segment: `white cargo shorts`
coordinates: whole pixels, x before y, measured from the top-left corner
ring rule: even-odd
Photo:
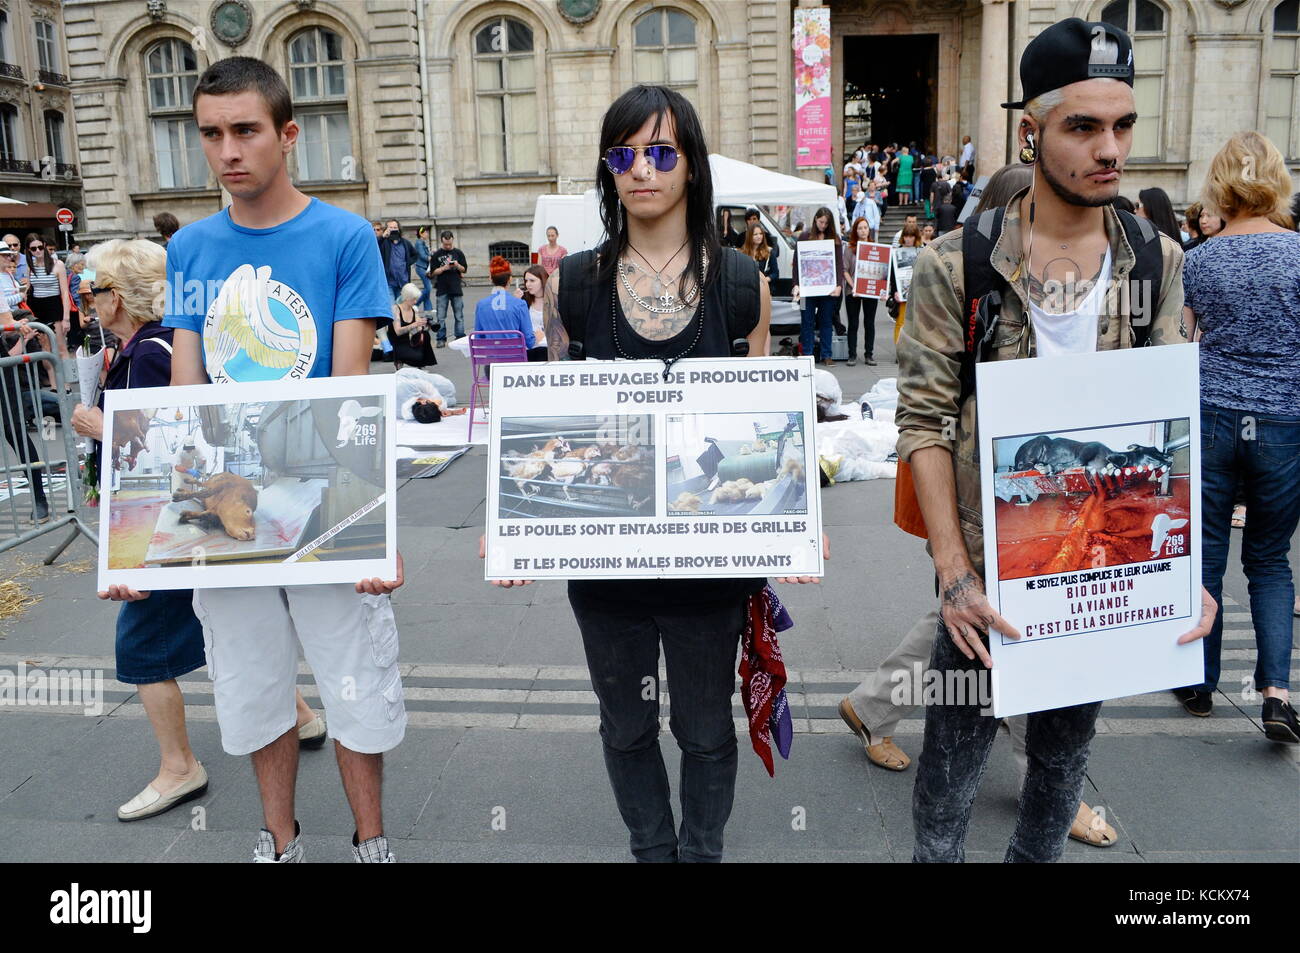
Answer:
[[[203,627],[206,658],[224,750],[231,755],[244,755],[262,749],[295,726],[296,718],[295,695],[299,644],[313,673],[325,708],[328,736],[358,753],[382,753],[395,747],[403,740],[407,719],[398,666],[398,636],[390,596],[359,595],[350,584],[285,587],[207,589],[194,591],[194,609]]]

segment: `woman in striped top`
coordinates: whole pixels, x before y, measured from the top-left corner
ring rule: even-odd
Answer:
[[[59,354],[65,357],[80,344],[80,326],[74,332],[69,329],[69,299],[67,272],[63,263],[59,261],[41,235],[31,232],[24,242],[31,285],[28,294],[28,302],[36,321],[51,327],[59,341]]]

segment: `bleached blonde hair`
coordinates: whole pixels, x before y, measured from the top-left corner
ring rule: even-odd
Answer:
[[[166,302],[166,252],[160,245],[145,239],[114,239],[97,244],[88,252],[87,265],[95,274],[94,283],[96,287],[114,289],[121,299],[124,311],[137,326],[163,320]]]
[[[404,303],[417,300],[422,296],[422,290],[413,283],[407,283],[400,289],[399,300]]]

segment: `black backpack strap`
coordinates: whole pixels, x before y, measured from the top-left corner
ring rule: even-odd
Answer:
[[[573,360],[585,360],[584,344],[588,318],[597,287],[598,251],[593,249],[570,254],[561,260],[559,268],[560,286],[557,304],[561,321],[569,339],[568,359]]]
[[[1149,344],[1158,302],[1157,297],[1163,281],[1163,255],[1159,231],[1150,221],[1123,210],[1116,209],[1128,243],[1135,253],[1135,264],[1129,276],[1128,298],[1130,313],[1130,324],[1133,336],[1132,347],[1141,347]]]
[[[720,278],[724,282],[723,296],[727,304],[726,321],[732,356],[743,357],[749,354],[748,335],[756,325],[756,318],[760,310],[760,296],[757,266],[752,260],[736,249],[722,248]]]
[[[1001,305],[1002,292],[1006,285],[1005,279],[993,268],[990,259],[1001,233],[1005,209],[999,207],[986,210],[967,219],[962,229],[963,276],[963,336],[964,344],[959,373],[960,389],[958,405],[962,405],[975,389],[975,364],[987,357]]]

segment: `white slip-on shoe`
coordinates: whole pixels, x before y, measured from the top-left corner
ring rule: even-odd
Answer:
[[[258,839],[253,854],[253,863],[303,863],[304,852],[301,842],[301,830],[300,825],[295,819],[295,836],[286,846],[282,853],[276,854],[274,836],[268,829],[261,829],[258,834]]]
[[[321,715],[317,715],[312,721],[298,728],[298,735],[300,747],[316,749],[321,747],[327,739],[327,731],[324,719]]]
[[[161,814],[180,804],[201,796],[207,791],[209,781],[206,771],[200,762],[193,777],[165,795],[154,788],[152,783],[129,801],[118,808],[117,815],[118,819],[125,822],[139,820]]]

